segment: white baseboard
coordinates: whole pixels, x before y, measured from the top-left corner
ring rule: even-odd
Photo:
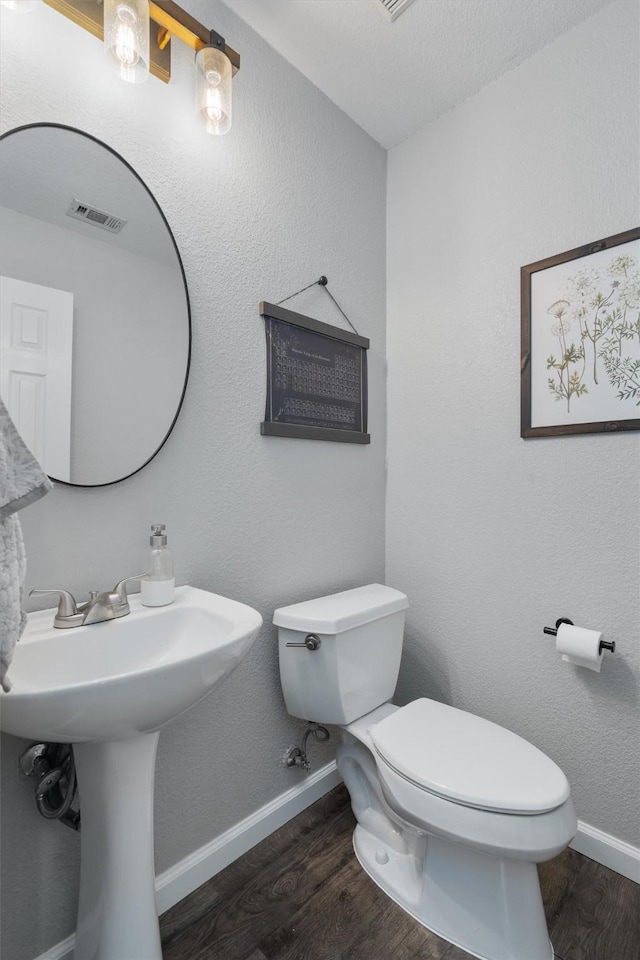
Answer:
[[[231,828],[160,875],[156,879],[156,897],[159,915],[164,912],[297,815],[340,783],[341,779],[337,771],[336,762],[332,761]]]
[[[266,838],[341,782],[334,760],[291,788],[219,836],[156,877],[156,897],[159,915],[164,912]],[[72,960],[75,938],[74,934],[39,956],[36,960]]]
[[[159,914],[164,912],[297,815],[341,782],[335,762],[331,762],[282,794],[160,875],[156,879],[156,896]],[[579,820],[577,833],[571,844],[573,849],[630,879],[640,883],[640,849],[618,839]],[[35,960],[72,960],[75,937],[71,935]]]
[[[578,831],[570,845],[573,849],[622,875],[640,884],[640,849],[581,821],[578,821]]]
[[[35,960],[72,960],[75,943],[75,934],[73,934],[57,944],[43,954],[39,955]]]

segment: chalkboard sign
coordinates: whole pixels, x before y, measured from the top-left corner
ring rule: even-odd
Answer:
[[[267,391],[265,420],[261,425],[261,434],[267,435],[368,444],[371,440],[367,431],[367,358],[369,339],[263,301],[260,305],[260,314],[264,317],[267,349]]]

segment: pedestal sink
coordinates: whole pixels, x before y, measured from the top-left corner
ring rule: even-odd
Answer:
[[[8,694],[0,693],[0,727],[5,732],[33,740],[73,743],[81,805],[81,880],[74,960],[158,960],[162,958],[156,906],[153,848],[153,796],[155,757],[160,728],[204,697],[237,666],[251,646],[262,624],[261,615],[248,606],[186,585],[176,589],[176,601],[167,607],[143,608],[138,596],[130,597],[131,613],[122,619],[64,630],[53,628],[53,609],[30,614],[25,632],[16,650],[10,672],[13,688]]]

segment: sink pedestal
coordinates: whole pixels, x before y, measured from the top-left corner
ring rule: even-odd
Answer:
[[[233,671],[249,650],[263,622],[258,612],[243,604],[187,585],[176,588],[174,602],[163,607],[145,607],[138,596],[129,597],[130,614],[107,622],[62,629],[54,627],[54,610],[31,613],[11,665],[12,691],[0,691],[1,731],[38,742],[72,743],[76,762],[81,808],[81,870],[75,960],[162,960],[155,895],[153,817],[154,769],[159,733],[160,729],[207,696]]]
[[[159,731],[119,741],[77,743],[73,745],[81,807],[81,864],[80,891],[74,960],[162,960],[155,890],[153,823],[154,771]]]

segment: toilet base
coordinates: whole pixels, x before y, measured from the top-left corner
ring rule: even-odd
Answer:
[[[434,933],[482,960],[553,960],[554,954],[548,935],[535,863],[492,856],[455,842],[431,835],[411,836],[406,852],[401,852],[379,839],[359,824],[355,829],[353,843],[356,856],[364,870],[385,893],[415,919]]]

